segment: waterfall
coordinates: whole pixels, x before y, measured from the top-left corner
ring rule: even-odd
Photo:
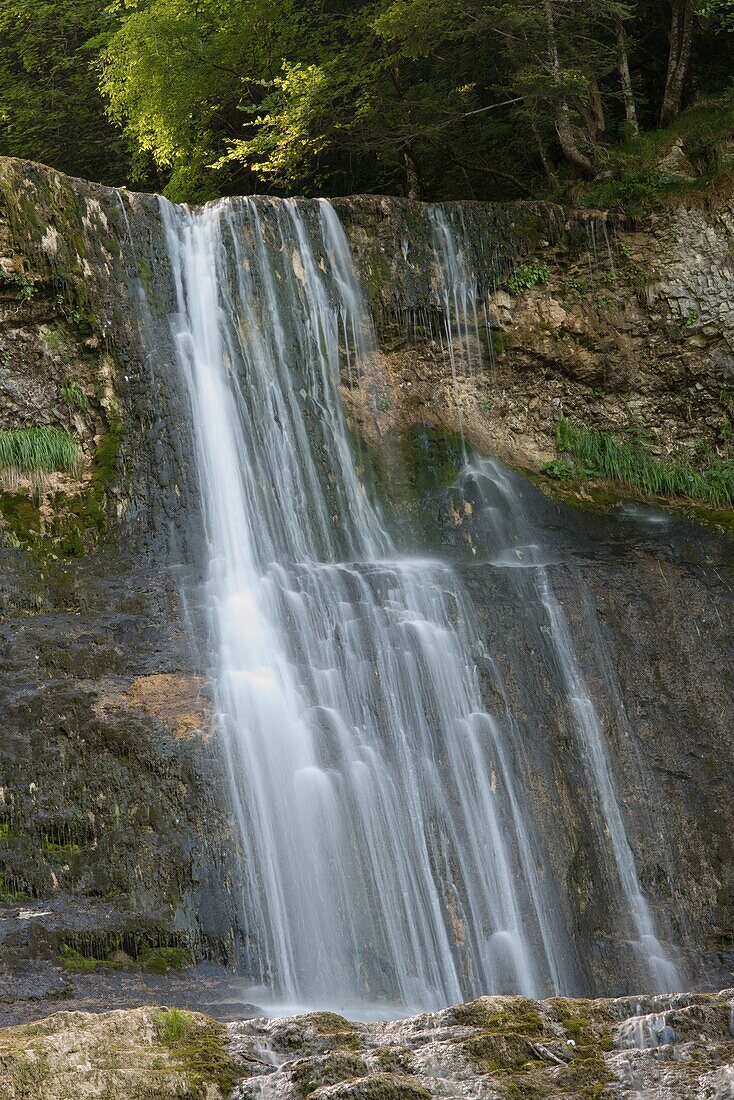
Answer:
[[[566,617],[554,591],[536,531],[516,488],[517,480],[497,460],[476,458],[464,470],[464,478],[472,479],[488,536],[502,566],[530,568],[530,580],[517,576],[516,597],[523,604],[537,607],[540,615],[542,637],[550,652],[568,709],[569,724],[576,739],[586,773],[598,844],[611,858],[611,873],[616,879],[630,921],[630,943],[639,958],[651,989],[658,992],[673,992],[682,988],[680,975],[659,940],[650,907],[640,887],[635,862],[617,796],[602,723],[580,664]],[[437,299],[443,315],[448,360],[458,404],[458,377],[461,367],[470,379],[477,373],[476,349],[481,347],[476,307],[479,288],[468,257],[469,243],[462,217],[457,226],[442,208],[434,208],[429,216],[436,245]],[[613,265],[608,239],[606,245]]]
[[[639,957],[651,991],[674,992],[681,988],[680,976],[659,941],[650,908],[640,888],[636,867],[617,796],[601,718],[585,679],[565,613],[554,591],[538,535],[525,509],[517,489],[517,479],[495,459],[475,458],[462,477],[473,482],[480,512],[484,515],[496,566],[516,570],[516,597],[538,609],[541,625],[541,636],[555,666],[567,708],[570,728],[576,739],[587,780],[598,844],[611,858],[610,872],[616,879],[630,922],[630,944]]]
[[[242,903],[248,974],[273,1003],[350,1009],[379,1004],[405,1010],[437,1007],[484,993],[554,994],[578,991],[580,962],[525,788],[524,746],[498,666],[482,644],[470,601],[454,568],[445,562],[399,554],[378,508],[360,483],[339,392],[341,378],[356,379],[369,369],[377,344],[343,229],[330,203],[240,198],[192,210],[160,200],[176,305],[170,321],[175,357],[188,405],[208,556],[204,601],[215,706],[229,774],[232,806],[244,853]],[[536,607],[586,773],[600,849],[607,853],[629,916],[631,944],[656,989],[678,988],[679,978],[658,940],[652,913],[639,885],[600,720],[576,654],[570,629],[512,483],[497,462],[477,460],[463,475],[474,484],[502,564],[530,564],[516,597]],[[458,402],[460,372],[482,370],[476,284],[469,251],[443,210],[432,209],[426,219],[435,247],[439,337],[448,357]]]
[[[485,992],[553,993],[563,986],[567,948],[547,886],[540,882],[533,829],[517,787],[503,716],[486,711],[478,671],[489,663],[478,642],[472,612],[458,579],[448,564],[399,556],[358,478],[338,392],[341,362],[356,370],[373,352],[371,329],[342,228],[331,206],[280,200],[226,200],[194,212],[161,202],[178,309],[171,323],[180,373],[189,397],[209,559],[206,597],[217,711],[229,766],[233,805],[246,854],[244,900],[251,973],[284,1002],[337,1006],[363,1001],[431,1008]]]

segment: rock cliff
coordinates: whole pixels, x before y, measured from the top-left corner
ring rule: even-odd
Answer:
[[[181,401],[167,371],[166,301],[155,298],[150,256],[164,268],[155,197],[119,194],[25,162],[0,161],[0,429],[43,426],[68,432],[80,450],[77,469],[43,478],[5,477],[0,498],[0,891],[0,1008],[37,1015],[48,996],[70,999],[84,974],[129,974],[204,960],[247,967],[247,928],[238,904],[238,852],[208,699],[207,669],[181,592],[197,580],[196,518]],[[421,205],[367,196],[336,201],[373,309],[378,345],[368,370],[343,380],[344,400],[364,452],[364,472],[392,503],[396,525],[458,565],[477,610],[487,651],[498,660],[522,718],[522,760],[551,856],[543,873],[558,883],[581,956],[572,984],[577,991],[620,993],[636,986],[635,962],[616,972],[619,900],[598,887],[604,873],[577,795],[583,778],[577,751],[565,737],[551,669],[530,683],[523,676],[526,655],[537,647],[537,625],[490,562],[491,554],[470,484],[457,487],[460,430],[475,447],[533,469],[554,455],[554,429],[561,414],[601,428],[632,428],[647,435],[655,452],[726,453],[732,431],[734,211],[678,208],[634,228],[540,204],[455,207],[468,241],[471,306],[478,318],[452,374],[441,333],[434,225]],[[734,761],[728,724],[732,675],[732,548],[726,537],[671,514],[610,505],[609,516],[578,510],[525,486],[553,554],[553,580],[578,639],[606,726],[637,865],[692,987],[728,985],[734,958],[734,875],[731,832]],[[143,356],[135,302],[143,293],[161,337],[154,365]]]

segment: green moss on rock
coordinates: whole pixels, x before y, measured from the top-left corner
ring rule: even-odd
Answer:
[[[160,1042],[168,1051],[176,1067],[184,1072],[191,1088],[190,1097],[203,1100],[210,1096],[209,1088],[214,1084],[225,1097],[242,1075],[241,1069],[228,1054],[225,1043],[226,1029],[215,1021],[190,1012],[172,1008],[160,1011],[155,1022]]]
[[[382,1073],[374,1073],[353,1081],[329,1087],[328,1094],[329,1100],[431,1100],[432,1094],[418,1079],[405,1075]],[[320,1095],[316,1091],[315,1096]]]
[[[363,1058],[347,1052],[335,1052],[326,1055],[313,1057],[293,1062],[290,1067],[291,1080],[301,1095],[306,1097],[319,1088],[362,1077],[367,1074],[367,1066]]]
[[[544,1023],[537,1011],[535,1001],[520,997],[500,1000],[492,997],[482,997],[453,1009],[453,1021],[456,1025],[476,1027],[497,1034],[520,1034],[541,1036],[544,1032]]]

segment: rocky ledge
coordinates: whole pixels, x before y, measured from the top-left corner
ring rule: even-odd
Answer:
[[[63,1012],[36,1023],[0,1031],[0,1076],[5,1100],[114,1100],[155,1100],[172,1097],[214,1100],[427,1100],[431,1097],[510,1098],[578,1100],[726,1100],[734,1096],[734,989],[715,994],[686,994],[595,1000],[552,999],[541,1002],[519,997],[485,997],[464,1005],[400,1020],[356,1024],[330,1011],[287,1018],[258,1018],[224,1025],[195,1012],[149,1007],[98,1014]]]

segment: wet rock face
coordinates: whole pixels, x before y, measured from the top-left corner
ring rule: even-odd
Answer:
[[[171,377],[165,297],[156,298],[149,257],[165,269],[155,198],[115,193],[35,166],[4,163],[0,176],[0,427],[40,424],[74,430],[84,456],[80,476],[12,486],[0,502],[0,834],[0,1003],[19,997],[22,981],[43,1000],[76,968],[138,972],[144,952],[161,947],[248,967],[243,917],[237,910],[238,851],[209,709],[205,662],[194,650],[178,598],[180,561],[199,563],[193,467],[180,395]],[[375,446],[364,473],[402,489],[397,518],[460,568],[479,618],[485,650],[501,664],[522,729],[522,766],[550,857],[542,872],[560,884],[565,921],[586,964],[573,976],[574,988],[613,992],[636,987],[635,962],[619,971],[621,904],[610,888],[578,793],[584,782],[578,750],[569,744],[549,662],[538,654],[538,625],[482,554],[482,534],[465,502],[433,491],[456,477],[459,425],[478,446],[532,464],[552,455],[555,424],[561,412],[604,428],[637,427],[651,435],[658,449],[719,447],[729,415],[732,338],[729,313],[731,217],[686,210],[642,233],[626,233],[598,218],[570,221],[559,208],[533,204],[461,207],[486,308],[453,380],[438,326],[434,249],[424,208],[395,200],[360,198],[336,202],[374,309],[379,346],[361,378],[344,378],[344,399],[356,433]],[[608,732],[619,792],[643,885],[691,980],[707,987],[729,981],[734,941],[734,882],[730,826],[734,763],[726,717],[731,669],[731,550],[686,528],[650,533],[613,520],[579,522],[572,511],[546,501],[549,528],[573,533],[551,574],[579,642]],[[373,1058],[354,1028],[334,1046],[314,1037],[299,1076],[300,1094],[345,1090],[343,1073],[362,1080],[361,1093],[385,1093],[387,1073],[402,1094],[427,1088],[406,1043]],[[533,1059],[530,1043],[555,1037],[483,1028],[470,1049],[484,1064]],[[510,273],[542,258],[550,270],[543,284],[508,291]],[[154,313],[155,355],[142,356],[138,301]],[[600,635],[609,654],[618,694],[608,691],[608,670],[595,659]],[[453,1045],[436,1047],[436,1058],[469,1057]],[[620,698],[630,720],[619,725]],[[547,1072],[566,1072],[550,1058]]]
[[[216,740],[212,740],[208,689],[179,610],[179,585],[168,569],[178,516],[185,512],[188,488],[170,475],[173,464],[185,472],[186,464],[172,457],[177,414],[175,390],[166,402],[158,400],[159,375],[152,376],[141,354],[138,313],[130,308],[142,276],[129,265],[123,250],[157,226],[156,200],[148,196],[124,210],[114,193],[32,166],[2,162],[0,177],[0,429],[48,427],[71,432],[80,452],[79,471],[36,478],[3,476],[0,485],[0,849],[0,1016],[11,1012],[13,1003],[64,994],[78,972],[104,975],[208,959],[233,964],[242,949],[237,917],[225,901],[236,878],[237,843],[231,833]]]
[[[351,1025],[333,1014],[316,1014],[293,1019],[255,1020],[229,1025],[230,1050],[250,1076],[234,1088],[233,1098],[248,1100],[265,1096],[280,1100],[424,1100],[428,1097],[507,1097],[611,1100],[613,1096],[637,1100],[642,1095],[673,1100],[727,1098],[734,1080],[734,1029],[732,1025],[732,991],[717,995],[607,1000],[566,1000],[533,1001],[522,998],[493,997],[400,1021]]]
[[[470,328],[477,331],[455,345],[453,371],[447,365],[436,254],[436,230],[418,205],[372,198],[336,202],[375,312],[379,342],[378,367],[360,380],[349,379],[345,399],[367,437],[377,442],[417,425],[463,430],[473,445],[532,468],[554,456],[555,425],[561,415],[604,430],[640,432],[657,454],[680,453],[692,458],[710,452],[727,457],[732,436],[734,357],[733,273],[734,211],[730,205],[716,211],[678,210],[633,230],[600,215],[572,216],[548,204],[447,205],[448,218],[472,277],[465,288]]]
[[[228,887],[236,882],[237,843],[228,822],[216,740],[212,740],[206,685],[192,668],[188,638],[177,622],[176,596],[156,576],[107,549],[77,563],[19,561],[21,551],[0,551],[2,618],[0,622],[0,725],[3,735],[0,763],[0,1018],[36,995],[39,959],[46,975],[143,970],[158,963],[177,966],[205,958],[234,963],[240,947],[236,913],[227,905]],[[53,983],[40,996],[60,996]]]
[[[535,518],[549,582],[569,626],[579,665],[599,716],[638,877],[653,910],[659,932],[688,982],[702,988],[729,983],[733,965],[731,895],[733,885],[728,797],[720,794],[734,785],[734,759],[727,724],[732,705],[732,550],[730,540],[653,509],[619,507],[612,517],[569,509],[524,483],[523,504]],[[629,919],[591,811],[583,745],[576,741],[559,685],[556,655],[548,640],[548,623],[533,589],[533,571],[499,566],[486,516],[465,486],[464,508],[454,490],[446,495],[445,546],[450,546],[473,604],[486,650],[500,670],[517,722],[517,766],[545,848],[544,878],[558,885],[565,926],[572,928],[582,959],[581,989],[618,993],[641,988],[634,951],[619,933]]]

